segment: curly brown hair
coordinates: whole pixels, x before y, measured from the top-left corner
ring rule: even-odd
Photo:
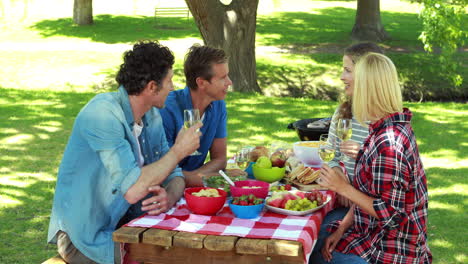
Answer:
[[[124,86],[124,87],[129,95],[136,95],[140,94],[148,83],[153,80],[160,86],[162,81],[174,64],[174,55],[168,48],[160,44],[156,41],[140,41],[134,45],[132,50],[126,51],[123,56],[124,62],[120,67],[119,71],[116,77],[117,84]]]

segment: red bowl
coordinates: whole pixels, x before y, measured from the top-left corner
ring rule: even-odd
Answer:
[[[255,180],[243,180],[245,181],[240,181],[234,182],[235,186],[230,186],[231,193],[232,197],[239,197],[243,195],[247,195],[252,194],[256,196],[258,198],[264,199],[267,197],[269,190],[269,183],[263,181]],[[259,188],[241,188],[245,186],[248,187],[261,187]]]
[[[186,200],[188,206],[191,211],[196,214],[207,215],[215,215],[224,205],[226,200],[227,194],[224,190],[214,188],[204,187],[195,187],[191,188],[186,188],[184,192],[184,196]],[[198,192],[204,189],[213,189],[217,191],[221,195],[218,197],[199,197],[191,194],[194,192]]]

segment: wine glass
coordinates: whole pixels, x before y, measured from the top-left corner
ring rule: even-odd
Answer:
[[[237,165],[241,170],[245,170],[248,167],[250,159],[250,153],[251,149],[248,147],[243,147],[236,155],[236,156],[235,160]]]
[[[327,134],[323,134],[320,136],[319,149],[319,156],[322,161],[327,163],[331,161],[335,156],[335,147],[333,142],[328,139],[328,135]]]
[[[187,129],[196,124],[200,122],[201,122],[200,117],[199,110],[197,109],[185,109],[184,112],[184,128]],[[191,156],[201,155],[202,153],[197,150],[190,155]]]
[[[338,119],[336,130],[337,137],[344,141],[351,139],[352,133],[352,120],[350,119]],[[344,160],[348,158],[348,156],[344,155],[342,155],[342,159],[340,160]]]

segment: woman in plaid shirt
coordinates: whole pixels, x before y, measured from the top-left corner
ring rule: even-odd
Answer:
[[[426,231],[428,197],[426,179],[413,130],[410,123],[412,115],[408,109],[402,107],[402,97],[395,66],[386,56],[370,52],[358,61],[355,68],[355,84],[352,104],[354,117],[364,126],[366,121],[370,121],[368,138],[364,142],[363,148],[359,153],[357,158],[353,183],[349,183],[325,165],[321,171],[320,184],[351,200],[354,204],[342,221],[332,223],[329,227],[331,234],[326,240],[321,252],[323,259],[335,263],[351,263],[346,261],[337,262],[333,260],[343,260],[342,256],[358,256],[369,263],[432,263],[432,256],[428,247]],[[362,263],[359,258],[355,263]]]

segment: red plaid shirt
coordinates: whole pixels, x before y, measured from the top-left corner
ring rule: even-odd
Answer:
[[[425,172],[421,162],[415,137],[410,122],[412,115],[408,109],[404,109],[403,113],[392,114],[371,125],[369,137],[365,141],[362,149],[358,155],[355,169],[356,175],[353,183],[354,187],[370,196],[375,198],[373,206],[379,218],[373,217],[357,206],[354,211],[354,222],[337,245],[336,250],[345,253],[353,253],[360,256],[370,263],[432,263],[432,256],[427,244],[426,226],[427,218],[428,196]],[[336,231],[337,223],[332,223],[330,231]]]

